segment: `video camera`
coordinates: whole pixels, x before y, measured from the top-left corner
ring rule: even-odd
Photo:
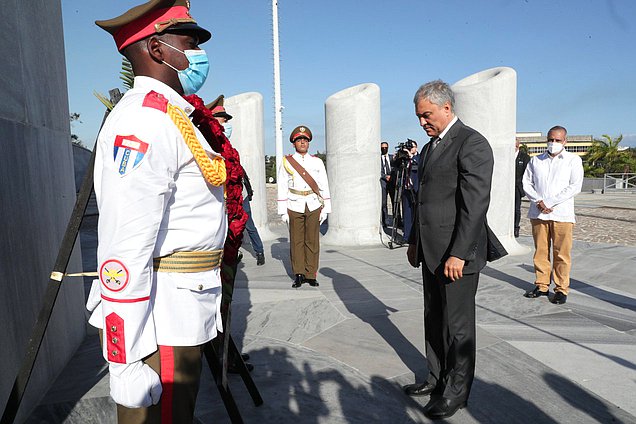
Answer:
[[[395,147],[396,151],[394,158],[395,166],[400,167],[406,167],[411,157],[409,153],[411,149],[417,145],[416,141],[409,139],[406,140],[408,141],[400,143]]]

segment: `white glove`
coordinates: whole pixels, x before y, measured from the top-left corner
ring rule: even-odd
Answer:
[[[280,214],[282,222],[286,224],[289,224],[289,215],[286,213],[281,215]]]
[[[319,222],[320,226],[327,218],[328,214],[323,210],[320,213]]]
[[[130,408],[135,408],[148,407],[159,402],[162,391],[162,387],[160,379],[156,372],[146,364],[141,361],[138,361],[128,364],[109,363],[110,385],[110,395],[117,404]]]

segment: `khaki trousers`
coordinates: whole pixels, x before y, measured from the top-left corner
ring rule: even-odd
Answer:
[[[117,404],[117,424],[166,424],[193,423],[194,409],[199,387],[202,364],[202,346],[186,347],[179,347],[159,346],[158,350],[142,360],[147,364],[160,376],[162,387],[162,393],[159,403],[146,408],[128,408]],[[102,338],[102,330],[100,330],[100,342]]]
[[[319,228],[320,208],[313,211],[309,211],[306,205],[304,213],[299,213],[288,209],[290,237],[290,254],[293,274],[302,274],[309,279],[315,279],[317,274],[319,259]]]
[[[555,285],[554,292],[560,292],[566,295],[569,293],[571,261],[572,235],[574,224],[567,222],[546,221],[537,219],[531,219],[533,237],[535,246],[534,265],[536,277],[535,283],[541,291],[548,291],[551,281],[551,275]],[[552,246],[552,267],[550,260],[550,249]]]

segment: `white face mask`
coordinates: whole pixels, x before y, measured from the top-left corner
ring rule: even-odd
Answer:
[[[563,144],[556,142],[548,142],[547,145],[547,149],[550,154],[554,155],[559,153],[563,150],[564,146]]]

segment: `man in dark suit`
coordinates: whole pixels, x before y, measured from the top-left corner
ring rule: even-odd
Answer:
[[[381,193],[382,203],[381,222],[383,227],[388,227],[388,217],[387,196],[391,196],[391,202],[393,202],[392,188],[394,184],[391,178],[392,166],[392,156],[388,153],[389,147],[388,143],[383,141],[381,144],[381,175],[380,179],[382,194]]]
[[[411,396],[423,396],[431,394],[431,399],[425,408],[425,414],[433,420],[452,416],[457,410],[466,406],[474,376],[476,346],[475,327],[475,298],[480,270],[485,266],[488,255],[490,233],[486,221],[486,215],[489,205],[493,163],[493,154],[488,141],[479,133],[463,124],[454,114],[454,95],[449,85],[437,79],[421,86],[414,96],[415,110],[421,126],[432,139],[422,150],[419,171],[419,186],[416,218],[410,235],[407,256],[411,265],[417,267],[421,262],[424,286],[424,314],[426,355],[429,374],[426,381],[405,386],[404,391]]]
[[[530,157],[523,147],[522,149],[518,140],[515,143],[516,154],[515,163],[515,201],[514,224],[514,237],[519,237],[521,210],[521,200],[525,195],[522,180],[525,170],[530,160]]]

